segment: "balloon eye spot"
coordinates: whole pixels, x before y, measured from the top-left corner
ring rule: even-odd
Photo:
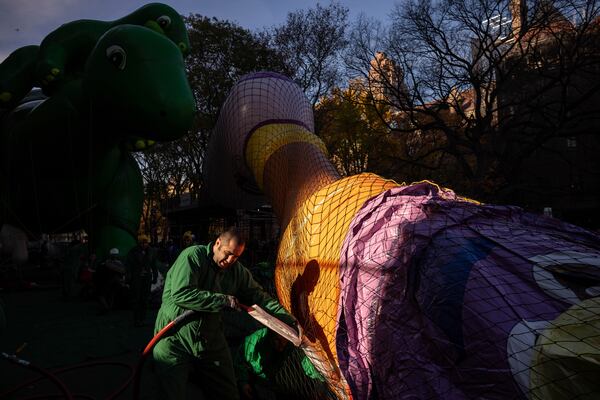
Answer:
[[[164,15],[162,16],[161,16],[156,20],[160,27],[164,29],[170,26],[171,22],[171,20],[169,16]]]
[[[120,70],[124,70],[126,63],[126,53],[123,48],[117,45],[113,45],[108,48],[106,52],[106,55],[109,60],[116,68]]]

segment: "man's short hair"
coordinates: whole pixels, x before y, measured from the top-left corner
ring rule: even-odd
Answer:
[[[245,245],[246,241],[244,236],[240,230],[236,227],[232,227],[234,226],[228,228],[219,235],[219,237],[224,244],[228,244],[231,239],[235,239],[237,241],[238,245]]]

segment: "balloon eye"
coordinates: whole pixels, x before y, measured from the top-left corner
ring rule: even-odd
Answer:
[[[123,48],[117,45],[113,45],[108,48],[106,52],[106,55],[109,60],[116,68],[120,70],[124,70],[126,63],[126,54]]]
[[[171,22],[171,20],[169,16],[163,15],[164,16],[160,16],[157,20],[157,24],[158,23],[160,27],[164,29],[170,26]]]
[[[187,47],[185,43],[181,42],[178,45],[179,48],[182,53],[185,54],[187,51]]]

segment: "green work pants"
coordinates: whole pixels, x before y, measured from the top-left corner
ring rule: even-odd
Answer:
[[[223,400],[239,400],[239,395],[234,374],[233,365],[230,352],[224,337],[202,354],[200,359],[190,354],[176,337],[168,336],[158,342],[153,351],[156,372],[161,390],[160,399],[185,400],[188,380],[200,386],[206,400],[216,399]]]

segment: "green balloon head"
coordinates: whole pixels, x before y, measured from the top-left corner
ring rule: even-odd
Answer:
[[[119,25],[109,30],[100,38],[86,64],[83,80],[84,95],[90,99],[92,115],[95,126],[101,126],[113,134],[122,135],[123,142],[138,143],[140,139],[149,142],[175,140],[185,135],[192,126],[195,109],[195,100],[187,79],[182,55],[179,48],[171,41],[162,35],[144,27],[133,25]],[[132,149],[144,149],[136,145]]]
[[[140,8],[122,19],[114,22],[116,24],[130,24],[144,26],[153,30],[166,36],[177,45],[184,57],[188,54],[190,47],[190,43],[185,24],[181,16],[172,8],[166,4],[158,3],[150,3]]]

